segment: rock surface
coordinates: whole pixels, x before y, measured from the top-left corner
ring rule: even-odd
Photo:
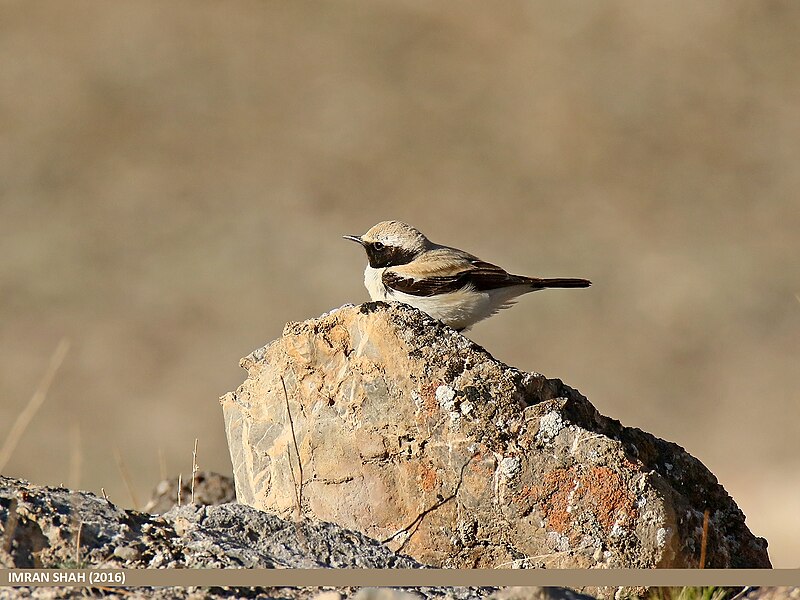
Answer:
[[[396,554],[363,535],[327,523],[290,522],[242,505],[230,504],[211,506],[184,505],[159,516],[121,509],[94,494],[32,485],[27,482],[0,476],[0,568],[236,568],[240,567],[273,568],[335,567],[342,568],[423,568],[417,561]],[[563,588],[436,588],[426,587],[383,589],[357,588],[239,588],[163,587],[159,588],[104,588],[102,594],[106,598],[167,600],[171,599],[212,600],[233,598],[299,600],[587,600],[592,598]],[[42,600],[95,597],[99,590],[80,587],[0,587],[2,599],[33,598]]]
[[[119,508],[108,501],[87,492],[74,492],[67,489],[42,487],[0,476],[0,566],[7,568],[62,568],[83,565],[101,568],[326,568],[418,568],[422,566],[414,560],[396,554],[372,539],[329,523],[304,521],[296,523],[238,504],[210,506],[184,505],[159,516]]]
[[[705,511],[709,512],[705,567],[769,568],[766,542],[749,532],[742,512],[705,466],[678,446],[599,414],[584,396],[561,382],[509,367],[460,334],[403,304],[370,303],[359,306],[346,306],[314,320],[287,325],[281,338],[241,360],[249,376],[237,390],[221,398],[239,502],[285,516],[304,516],[360,531],[428,564],[450,567],[586,567],[678,568],[699,566]]]

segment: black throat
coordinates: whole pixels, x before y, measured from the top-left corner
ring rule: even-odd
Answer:
[[[407,264],[417,257],[418,252],[402,248],[398,246],[384,246],[379,249],[375,247],[375,243],[369,243],[364,245],[367,254],[370,267],[375,268],[380,268],[396,266]]]

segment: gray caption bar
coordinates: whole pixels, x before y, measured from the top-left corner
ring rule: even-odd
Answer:
[[[682,570],[674,569],[634,570],[623,569],[571,570],[533,570],[383,569],[148,569],[99,570],[1,569],[0,585],[53,586],[93,586],[102,587],[127,586],[235,586],[302,587],[332,586],[377,587],[402,586],[406,587],[507,586],[556,586],[571,587],[632,586],[791,586],[800,585],[800,569],[745,570],[731,569]]]

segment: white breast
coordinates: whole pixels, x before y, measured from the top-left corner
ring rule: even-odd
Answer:
[[[364,283],[372,301],[391,301],[387,293],[387,289],[382,281],[382,275],[385,269],[383,268],[377,269],[373,268],[368,265],[365,270],[364,277]]]

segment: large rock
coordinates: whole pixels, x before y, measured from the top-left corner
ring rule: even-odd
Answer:
[[[363,532],[428,564],[452,567],[698,567],[702,551],[704,513],[709,514],[705,567],[770,567],[765,541],[749,532],[742,512],[705,466],[678,446],[599,414],[586,398],[561,382],[509,367],[460,334],[403,304],[368,303],[357,307],[347,306],[314,320],[288,324],[282,337],[241,361],[249,376],[237,391],[221,398],[239,502],[285,516],[306,516]]]

